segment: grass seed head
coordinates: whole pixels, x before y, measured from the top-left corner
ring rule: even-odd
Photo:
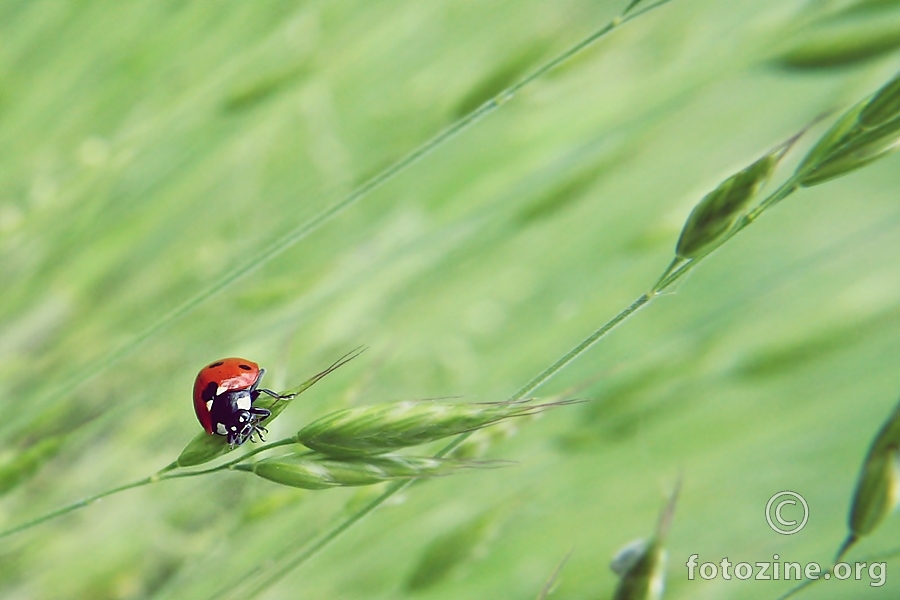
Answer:
[[[850,534],[838,554],[839,558],[858,539],[873,532],[880,524],[897,506],[900,489],[900,415],[900,404],[898,404],[873,441],[860,472],[853,499],[849,517]]]
[[[802,175],[808,173],[843,145],[852,135],[858,127],[859,116],[869,100],[865,99],[856,104],[841,116],[812,147],[796,169],[795,177],[802,180]]]
[[[672,520],[681,484],[680,479],[660,515],[655,533],[652,539],[648,541],[641,539],[629,543],[618,552],[610,566],[620,579],[614,595],[614,600],[656,600],[661,599],[664,589],[667,555],[664,546]]]
[[[725,180],[715,189],[704,197],[694,208],[686,221],[676,246],[676,255],[681,258],[690,259],[696,258],[706,253],[718,244],[746,211],[748,205],[759,189],[770,177],[774,169],[793,141],[786,144],[767,154],[746,168]]]
[[[639,538],[623,546],[616,554],[610,564],[610,569],[619,576],[623,576],[633,570],[648,550],[648,541],[642,538]]]
[[[444,401],[418,401],[375,405],[341,410],[321,418],[302,429],[297,436],[299,442],[316,451],[333,456],[357,456],[382,454],[401,448],[419,445],[482,428],[507,418],[534,414],[572,401],[535,404],[524,402],[474,403],[459,403]]]
[[[869,534],[893,511],[897,503],[897,472],[898,452],[896,448],[890,448],[885,452],[869,457],[863,467],[855,493],[849,521],[851,532],[856,539]]]
[[[860,168],[885,156],[900,147],[900,117],[872,129],[864,129],[858,124],[844,136],[843,143],[834,148],[816,164],[810,166],[809,170],[800,176],[799,181],[801,185],[809,187],[820,184]]]
[[[187,444],[175,462],[178,467],[190,467],[200,465],[213,460],[233,450],[229,446],[225,437],[209,434],[202,430]]]
[[[293,455],[268,458],[252,464],[243,464],[233,467],[238,470],[250,471],[263,478],[284,485],[306,489],[324,489],[336,487],[362,486],[397,480],[445,475],[466,467],[482,466],[477,463],[435,458],[388,455],[374,457],[339,459],[318,455]],[[493,466],[490,462],[483,466]]]
[[[614,594],[614,600],[657,600],[662,597],[664,586],[664,575],[667,559],[667,553],[657,540],[648,543],[639,539],[640,544],[633,542],[621,550],[614,559],[611,568],[622,570],[616,572],[620,577],[619,583]]]
[[[900,116],[900,71],[893,78],[874,94],[859,115],[859,121],[862,126],[868,128],[877,127]]]
[[[807,187],[817,185],[862,167],[888,154],[900,146],[900,73],[878,91],[858,103],[841,116],[813,147],[797,168],[795,177],[799,184]]]

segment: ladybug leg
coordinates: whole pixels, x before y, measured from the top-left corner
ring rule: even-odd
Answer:
[[[229,431],[227,437],[227,441],[231,449],[240,444],[239,439],[239,434],[234,431]]]
[[[253,402],[263,393],[276,399],[289,399],[294,397],[294,394],[280,395],[266,388],[258,388],[259,385],[266,371],[265,369],[260,369],[259,375],[253,385],[249,389]]]
[[[294,397],[294,394],[280,395],[276,393],[271,390],[263,388],[258,389],[253,391],[257,394],[263,393],[267,395],[276,399],[289,399]]]
[[[271,411],[267,409],[259,407],[252,407],[248,410],[252,414],[251,421],[251,430],[248,435],[252,442],[252,437],[255,432],[261,442],[265,442],[264,433],[267,434],[268,430],[259,423],[271,415]]]
[[[238,410],[232,413],[224,424],[225,429],[227,432],[228,442],[232,449],[236,446],[241,445],[251,438],[257,427],[258,417],[259,411],[252,408],[248,410]]]
[[[259,425],[256,425],[253,432],[256,434],[260,442],[265,442],[264,434],[268,434],[268,430],[266,428]],[[251,441],[253,441],[252,438],[251,436]]]
[[[271,415],[271,411],[267,409],[260,407],[255,407],[251,406],[249,412],[254,415],[259,417],[259,420],[263,420],[267,418]]]
[[[261,382],[266,372],[267,369],[261,368],[255,382],[250,386],[249,390],[252,394],[256,393],[257,388]]]

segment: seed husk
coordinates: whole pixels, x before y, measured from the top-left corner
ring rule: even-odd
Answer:
[[[864,110],[869,99],[865,98],[852,107],[840,117],[808,152],[796,169],[795,175],[799,180],[802,175],[809,172],[843,145],[852,135],[858,127],[859,114]]]
[[[759,189],[769,178],[779,162],[796,138],[792,138],[789,142],[778,147],[750,165],[722,182],[698,203],[687,218],[676,246],[676,256],[686,259],[694,259],[707,253],[722,241],[740,217],[744,215],[749,204]]]
[[[877,91],[860,114],[859,121],[862,126],[868,128],[877,127],[900,116],[900,71],[894,77]]]
[[[855,105],[841,116],[813,147],[797,168],[794,177],[800,185],[808,187],[822,183],[862,167],[884,156],[900,147],[900,72],[877,91]]]
[[[835,147],[817,163],[810,166],[809,170],[800,176],[799,184],[808,187],[820,184],[855,170],[879,159],[900,147],[900,117],[872,129],[864,129],[859,123],[845,135],[841,143]]]
[[[484,403],[462,403],[437,400],[383,404],[340,410],[325,416],[305,427],[297,435],[297,441],[314,450],[332,456],[357,456],[382,454],[401,448],[424,444],[462,433],[479,429],[508,418],[535,414],[554,407],[575,402],[570,400],[535,405],[527,401]]]
[[[850,533],[837,554],[838,559],[859,539],[873,532],[896,507],[898,503],[900,488],[900,402],[875,437],[864,461],[856,486],[848,521]]]
[[[233,469],[253,472],[258,476],[282,485],[315,490],[337,487],[364,486],[395,480],[437,476],[449,474],[462,468],[480,466],[495,466],[499,463],[478,463],[467,461],[398,455],[383,455],[374,457],[339,459],[313,454],[302,455],[293,454],[285,456],[268,458],[251,464],[236,465]]]
[[[638,539],[628,544],[618,552],[610,567],[620,578],[614,596],[614,600],[659,600],[663,592],[667,555],[664,545],[671,524],[680,488],[680,480],[661,513],[654,536],[649,540]]]
[[[203,431],[196,435],[186,446],[175,461],[176,467],[190,467],[200,465],[215,459],[231,451],[231,449],[227,442],[226,438],[222,436],[211,435]]]

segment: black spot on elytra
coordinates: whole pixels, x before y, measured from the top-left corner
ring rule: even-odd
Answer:
[[[217,383],[213,382],[210,382],[203,391],[201,396],[204,401],[210,400],[215,398],[218,387]]]
[[[211,368],[222,366],[224,363],[221,361],[217,362],[216,362],[208,366]]]
[[[244,364],[240,364],[239,367],[240,369],[249,371],[252,370],[252,369],[253,368],[248,365]]]

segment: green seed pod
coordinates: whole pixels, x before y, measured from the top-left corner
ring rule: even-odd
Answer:
[[[795,177],[799,184],[808,187],[822,183],[871,163],[896,149],[900,144],[900,72],[874,94],[858,103],[843,115],[809,152],[796,170]]]
[[[880,158],[897,149],[900,144],[900,117],[872,129],[864,129],[858,124],[846,133],[838,145],[834,147],[816,163],[808,165],[807,170],[798,177],[798,184],[809,187],[819,184],[862,167]]]
[[[382,454],[393,450],[427,443],[458,434],[479,429],[508,418],[534,414],[573,401],[566,401],[535,405],[529,404],[525,401],[489,403],[455,403],[444,401],[420,401],[384,404],[340,410],[321,418],[302,429],[296,437],[299,442],[316,451],[333,456],[356,456]]]
[[[854,499],[850,515],[850,528],[855,538],[859,538],[872,532],[894,508],[897,502],[897,466],[898,453],[896,448],[890,448],[887,452],[872,456],[864,465]]]
[[[858,118],[860,114],[866,106],[868,98],[855,105],[840,117],[809,151],[795,171],[795,178],[801,179],[805,173],[809,172],[816,167],[831,154],[841,147],[849,139],[859,132]]]
[[[680,480],[660,516],[654,537],[648,541],[640,539],[630,543],[619,551],[611,564],[611,568],[620,578],[614,596],[614,600],[657,600],[662,597],[667,557],[664,545],[673,516],[680,487]]]
[[[235,465],[234,469],[252,472],[261,477],[280,484],[306,489],[323,489],[335,487],[361,486],[396,480],[445,475],[464,467],[483,466],[478,463],[432,458],[391,455],[343,460],[314,455],[292,455],[268,458],[252,464]]]
[[[793,142],[792,140],[764,156],[743,170],[726,179],[715,189],[704,197],[694,208],[686,221],[676,246],[676,256],[686,259],[693,259],[705,254],[720,243],[739,218],[745,214],[747,206],[758,190],[769,178],[782,157]]]
[[[614,594],[614,600],[657,600],[662,597],[664,586],[664,576],[667,559],[667,553],[658,542],[654,541],[649,543],[643,540],[636,540],[622,549],[615,557],[611,567],[620,577],[619,583]]]
[[[862,126],[868,128],[877,127],[900,116],[900,73],[878,90],[859,115],[859,121]]]
[[[215,459],[231,451],[229,446],[225,437],[207,434],[205,431],[201,431],[191,440],[183,450],[175,462],[176,467],[188,467],[200,465]]]
[[[897,506],[900,489],[900,431],[900,404],[898,404],[873,441],[865,460],[858,479],[849,516],[849,525],[850,533],[838,553],[838,559],[860,538],[873,532],[880,524]]]

